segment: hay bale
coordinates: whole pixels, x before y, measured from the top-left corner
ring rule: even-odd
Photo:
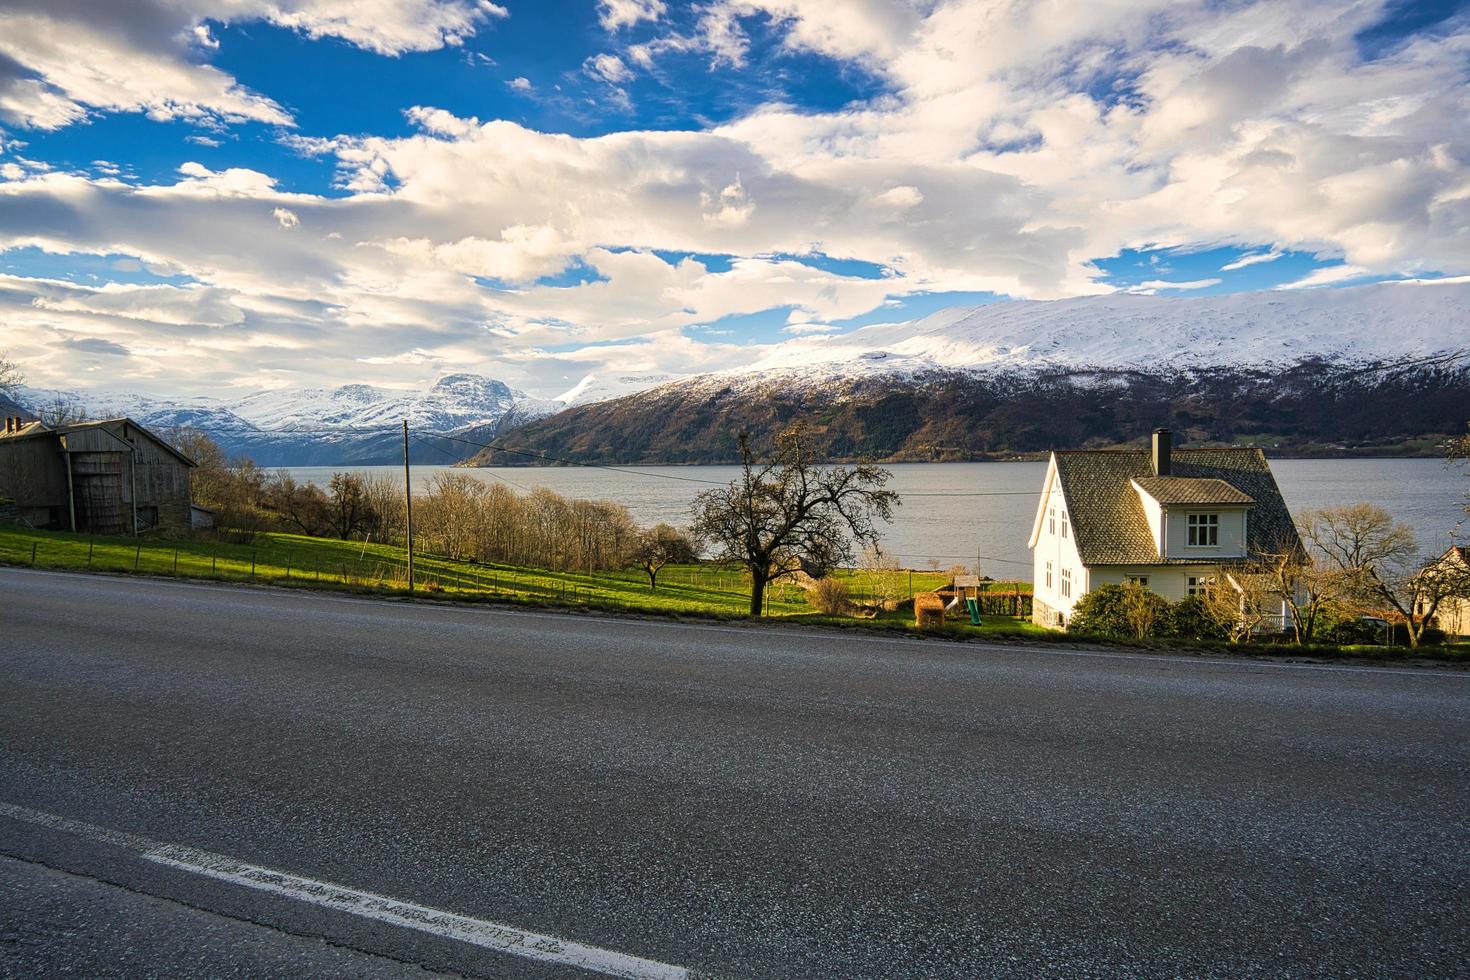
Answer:
[[[943,625],[945,616],[944,601],[936,592],[923,592],[915,595],[914,599],[915,619],[915,625],[921,629],[939,627]]]

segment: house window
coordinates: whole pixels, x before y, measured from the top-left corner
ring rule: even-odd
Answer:
[[[1213,547],[1218,546],[1219,525],[1219,514],[1190,514],[1187,518],[1187,542],[1189,547]]]
[[[1060,589],[1061,595],[1066,598],[1070,598],[1072,593],[1071,568],[1062,568],[1060,575],[1060,580],[1061,584]]]
[[[1048,525],[1048,533],[1054,536],[1057,530],[1056,525],[1056,510],[1054,506],[1049,509]]]
[[[139,506],[137,509],[137,524],[139,529],[149,529],[157,526],[158,522],[158,508],[155,506]]]
[[[1045,565],[1045,586],[1049,591],[1053,586],[1053,562],[1047,561]]]
[[[1215,576],[1189,576],[1187,579],[1187,591],[1188,595],[1203,595],[1208,593],[1214,586],[1216,581]]]
[[[1065,539],[1068,537],[1069,525],[1067,514],[1064,511],[1061,515],[1061,537]]]
[[[1149,586],[1149,577],[1145,575],[1130,575],[1126,576],[1126,583],[1146,588]]]

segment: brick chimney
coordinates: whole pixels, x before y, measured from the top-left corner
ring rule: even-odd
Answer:
[[[1155,429],[1152,436],[1152,469],[1155,476],[1171,476],[1171,434],[1169,430],[1164,428]]]

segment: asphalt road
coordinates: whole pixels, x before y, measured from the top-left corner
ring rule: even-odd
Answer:
[[[1464,975],[1470,959],[1470,674],[1441,670],[1286,665],[1061,649],[992,648],[858,636],[403,604],[269,591],[0,569],[0,975],[424,975],[424,970],[477,976],[678,975],[756,976]]]

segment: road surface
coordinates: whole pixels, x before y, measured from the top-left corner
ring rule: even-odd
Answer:
[[[305,593],[0,569],[0,974],[311,975],[632,976],[1455,975],[1470,961],[1470,674],[1446,670],[1290,665],[1065,649],[992,648],[874,637],[395,603]]]

